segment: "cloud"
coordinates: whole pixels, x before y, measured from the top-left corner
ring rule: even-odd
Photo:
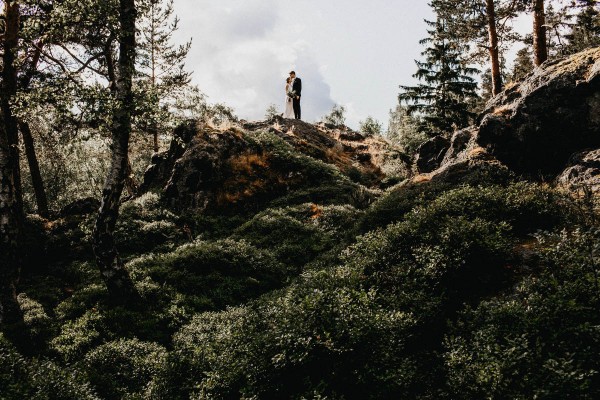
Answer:
[[[293,68],[303,80],[303,119],[311,121],[318,119],[330,110],[334,103],[331,97],[331,89],[321,72],[322,68],[307,44],[299,39],[303,27],[299,25],[292,27],[286,25],[277,0],[225,0],[217,2],[210,0],[200,0],[192,2],[181,2],[176,11],[182,18],[180,35],[182,41],[187,36],[194,36],[192,49],[189,55],[187,64],[194,72],[194,81],[209,97],[211,102],[222,102],[234,108],[239,116],[246,119],[262,119],[268,106],[275,103],[283,112],[285,98],[285,79]]]

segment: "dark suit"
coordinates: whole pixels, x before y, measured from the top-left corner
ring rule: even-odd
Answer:
[[[293,106],[295,117],[295,119],[301,119],[301,112],[300,99],[302,88],[302,84],[301,79],[297,77],[294,81],[293,84],[292,89],[295,93],[295,96],[298,96],[293,98]]]

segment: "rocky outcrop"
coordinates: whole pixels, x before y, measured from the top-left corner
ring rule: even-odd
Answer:
[[[404,177],[409,175],[409,162],[401,152],[381,137],[365,137],[346,128],[329,128],[321,124],[315,125],[299,121],[276,118],[270,121],[254,122],[244,122],[225,130],[214,129],[206,125],[189,123],[177,129],[169,151],[153,156],[153,163],[147,170],[141,192],[149,190],[160,190],[165,201],[172,209],[185,210],[238,212],[240,207],[247,209],[256,209],[267,202],[295,191],[306,189],[307,193],[304,198],[308,201],[328,202],[328,198],[340,194],[351,197],[360,185],[375,187],[392,171]],[[324,192],[318,188],[328,187]]]
[[[416,164],[418,171],[423,172],[431,172],[439,167],[446,153],[450,146],[450,141],[442,136],[437,136],[432,138],[424,143],[417,149]]]
[[[600,191],[600,149],[589,151],[587,151],[575,154],[570,161],[569,165],[560,175],[557,182],[567,188],[576,189],[583,187],[586,187],[590,189],[594,192]]]
[[[465,175],[473,169],[478,170],[492,166],[502,166],[517,175],[532,179],[553,180],[558,178],[562,182],[588,181],[595,185],[597,152],[593,151],[574,156],[581,152],[600,148],[600,47],[579,53],[570,57],[545,63],[536,69],[522,82],[511,86],[490,101],[479,119],[478,125],[456,132],[452,136],[442,157],[436,154],[437,148],[443,148],[445,143],[443,139],[434,139],[422,150],[425,161],[416,164],[419,173],[428,173],[428,179],[442,179],[452,172],[462,171]],[[440,146],[433,146],[435,140]]]
[[[540,175],[546,178],[554,178],[565,166],[571,156],[582,149],[600,147],[600,49],[591,49],[568,58],[545,63],[522,82],[507,89],[488,104],[477,134],[475,142],[515,172],[531,176]]]

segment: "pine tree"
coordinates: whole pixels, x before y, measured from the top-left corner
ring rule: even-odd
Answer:
[[[544,0],[532,0],[533,20],[533,42],[534,64],[537,66],[541,65],[548,57],[547,39],[546,28],[546,23],[545,4]]]
[[[528,47],[524,47],[518,51],[515,59],[512,72],[509,79],[513,82],[517,82],[520,81],[533,70],[534,66],[533,61],[533,55]]]
[[[587,48],[600,46],[600,3],[596,0],[580,0],[572,7],[580,9],[575,18],[575,22],[570,25],[570,30],[565,36],[568,42],[564,49],[564,54],[572,54],[587,49]]]
[[[159,151],[158,135],[160,130],[169,129],[163,122],[169,119],[169,106],[182,87],[190,82],[190,73],[185,70],[185,60],[191,46],[191,41],[179,46],[173,44],[173,35],[178,29],[179,19],[174,15],[173,0],[145,0],[141,2],[141,15],[138,25],[140,39],[137,46],[137,74],[139,87],[145,95],[148,109],[144,111],[144,118],[137,122],[153,136],[154,152]]]
[[[421,53],[425,61],[415,61],[419,70],[412,76],[421,82],[416,86],[401,86],[402,91],[399,95],[400,104],[406,104],[407,110],[410,114],[417,114],[420,118],[419,130],[427,132],[431,136],[452,132],[456,128],[468,125],[472,120],[474,114],[470,111],[472,103],[477,99],[477,84],[472,76],[478,72],[475,68],[469,67],[463,57],[465,48],[452,39],[452,34],[447,28],[447,21],[438,17],[437,22],[427,21],[428,25],[434,29],[428,31],[430,36],[419,43],[429,46]]]
[[[388,123],[387,138],[393,143],[400,146],[408,155],[414,155],[421,144],[428,140],[428,136],[424,133],[419,131],[419,121],[415,116],[411,116],[407,111],[405,106],[397,105],[395,110],[390,110],[390,118]]]
[[[503,87],[503,55],[510,45],[522,39],[514,29],[510,21],[518,17],[519,13],[526,10],[530,0],[433,0],[429,3],[439,18],[443,18],[448,25],[447,30],[453,34],[453,39],[464,47],[465,57],[469,62],[478,64],[490,71],[491,86],[493,95],[499,94]]]

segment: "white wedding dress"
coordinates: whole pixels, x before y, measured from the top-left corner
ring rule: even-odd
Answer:
[[[294,118],[294,114],[292,98],[291,99],[288,95],[289,91],[291,91],[290,84],[286,84],[285,91],[285,109],[283,117],[286,118],[290,119]]]

